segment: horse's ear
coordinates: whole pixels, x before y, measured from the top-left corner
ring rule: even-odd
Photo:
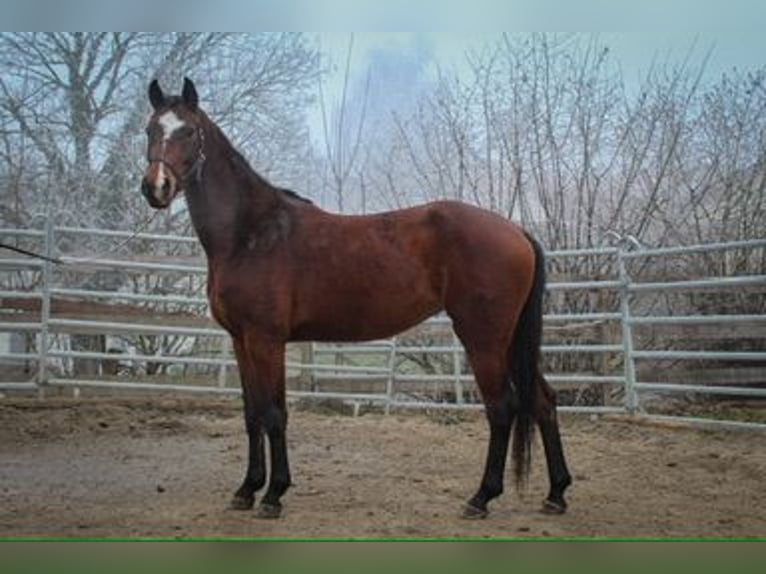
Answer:
[[[185,77],[183,86],[182,95],[183,100],[189,107],[196,108],[198,104],[198,95],[195,87],[193,83],[190,79]]]
[[[151,104],[155,110],[159,108],[163,105],[165,101],[165,97],[160,87],[157,79],[155,79],[150,83],[148,92],[149,98]]]

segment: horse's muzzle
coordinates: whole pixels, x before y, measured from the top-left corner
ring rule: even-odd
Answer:
[[[175,194],[173,188],[172,182],[167,178],[163,178],[162,182],[160,186],[155,185],[146,178],[144,178],[141,185],[141,192],[147,200],[150,206],[156,209],[161,209],[169,206]]]

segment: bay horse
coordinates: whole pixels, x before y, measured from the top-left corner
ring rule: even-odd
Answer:
[[[510,438],[517,487],[524,483],[529,470],[534,424],[540,427],[551,487],[542,509],[549,514],[565,512],[564,492],[571,480],[565,461],[557,420],[555,394],[539,370],[545,276],[541,246],[518,226],[489,211],[449,200],[373,215],[341,215],[328,213],[295,193],[274,186],[258,175],[199,105],[196,87],[187,77],[180,96],[166,96],[155,79],[147,90],[153,112],[148,124],[148,164],[140,189],[152,208],[165,209],[183,191],[194,228],[207,256],[208,276],[207,293],[213,318],[231,335],[240,374],[249,452],[247,471],[229,506],[235,509],[252,510],[256,492],[267,484],[264,435],[270,443],[269,483],[256,515],[276,519],[281,513],[281,497],[291,484],[286,439],[285,345],[289,341],[362,341],[392,336],[445,309],[469,359],[484,404],[489,426],[489,443],[481,485],[462,511],[466,518],[486,517],[488,502],[502,493]]]

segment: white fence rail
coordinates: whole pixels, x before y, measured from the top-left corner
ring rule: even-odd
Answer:
[[[202,283],[207,270],[199,258],[191,263],[128,259],[107,251],[102,256],[84,257],[58,252],[57,245],[61,238],[112,241],[150,241],[153,246],[197,246],[193,237],[58,227],[48,221],[44,230],[0,229],[0,241],[22,241],[49,256],[61,258],[63,267],[44,261],[0,254],[0,298],[4,308],[0,318],[0,333],[15,334],[33,342],[24,350],[0,347],[0,371],[24,363],[23,380],[0,379],[0,391],[39,391],[54,387],[235,394],[240,390],[232,371],[236,368],[225,333],[219,327],[148,322],[144,313],[135,320],[61,317],[51,312],[54,298],[97,304],[107,301],[139,309],[141,305],[193,307],[199,320],[207,313],[207,300],[199,294],[169,290],[165,292],[126,292],[80,285],[74,288],[64,275],[106,273],[171,275]],[[633,298],[652,293],[752,290],[757,296],[766,293],[766,274],[756,274],[659,281],[638,281],[628,268],[650,260],[704,253],[759,252],[765,262],[766,239],[748,241],[655,249],[631,249],[616,247],[548,252],[548,262],[562,258],[599,257],[611,262],[612,276],[576,281],[549,281],[549,293],[610,293],[618,308],[545,314],[546,327],[612,324],[620,335],[616,342],[544,344],[543,354],[612,357],[620,370],[606,368],[601,372],[550,372],[546,377],[556,387],[579,385],[607,386],[622,396],[620,404],[582,405],[560,408],[578,412],[608,412],[643,413],[647,396],[699,394],[715,396],[766,398],[766,389],[733,384],[696,384],[643,380],[638,376],[643,361],[689,361],[749,363],[764,371],[762,382],[766,382],[766,346],[760,350],[714,349],[701,350],[637,346],[636,329],[651,327],[766,325],[766,314],[747,312],[724,314],[641,314]],[[414,343],[403,337],[352,345],[309,344],[293,348],[286,363],[289,375],[303,384],[291,387],[289,396],[347,400],[356,405],[373,402],[389,408],[478,408],[473,381],[457,339],[453,335],[449,341]],[[163,381],[137,375],[108,377],[101,371],[84,376],[61,367],[74,361],[113,362],[132,367],[151,364],[160,365],[208,366],[218,371],[204,382],[191,384],[179,376]],[[147,353],[132,348],[118,354],[104,350],[76,350],[64,342],[77,333],[130,337],[167,336],[188,338],[181,354]],[[439,373],[407,368],[405,357],[440,356],[444,367]],[[34,313],[10,313],[5,308],[19,301],[36,301]],[[417,390],[432,384],[443,391],[441,400],[427,399]],[[204,337],[215,341],[204,354],[197,353],[192,347]],[[444,329],[450,320],[442,316],[427,320],[425,326]],[[732,426],[766,428],[765,424],[730,421]],[[346,381],[350,385],[337,391],[337,385]],[[728,423],[706,419],[711,425]]]

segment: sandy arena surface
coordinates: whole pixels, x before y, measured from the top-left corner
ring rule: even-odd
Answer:
[[[459,517],[463,502],[475,491],[482,473],[487,431],[483,416],[476,414],[435,413],[347,416],[291,407],[288,437],[294,485],[283,498],[284,510],[281,520],[259,520],[252,513],[225,509],[244,472],[246,452],[244,426],[237,401],[153,398],[137,399],[0,399],[0,536],[91,537],[567,537],[735,537],[766,536],[766,451],[763,434],[640,425],[618,420],[580,416],[561,416],[562,433],[574,483],[569,492],[569,513],[550,517],[537,512],[548,488],[542,447],[536,442],[529,488],[517,495],[508,472],[505,494],[491,504],[488,519],[470,522]]]

